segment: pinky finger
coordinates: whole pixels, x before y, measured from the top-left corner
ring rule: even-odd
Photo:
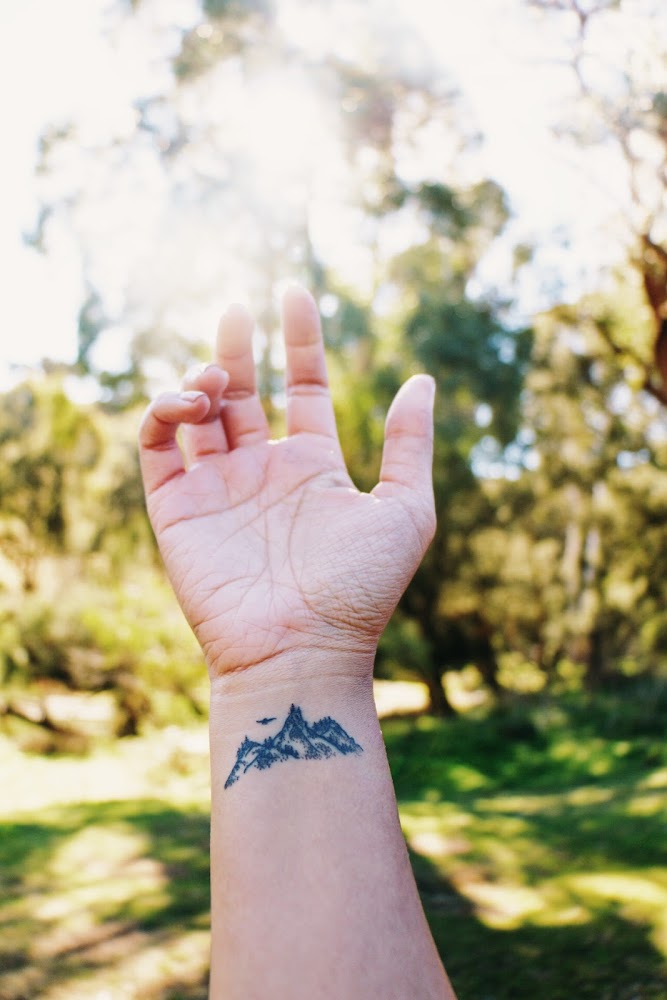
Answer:
[[[197,423],[204,418],[210,406],[210,400],[206,393],[189,391],[181,393],[165,393],[155,399],[149,406],[143,418],[139,432],[139,452],[142,475],[147,496],[153,493],[172,479],[184,474],[185,469],[183,456],[176,439],[176,434],[180,423]]]

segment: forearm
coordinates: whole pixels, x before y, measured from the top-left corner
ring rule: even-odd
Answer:
[[[374,703],[369,671],[331,673],[331,655],[320,672],[316,662],[306,676],[288,673],[252,687],[238,676],[213,682],[211,710],[212,821],[212,949],[211,1000],[312,1000],[319,997],[340,1000],[442,1000],[453,997],[427,925],[415,885],[399,823],[394,792]],[[238,756],[246,735],[255,746]],[[335,725],[315,723],[328,717]]]

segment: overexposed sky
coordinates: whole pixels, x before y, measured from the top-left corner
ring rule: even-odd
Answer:
[[[160,0],[159,29],[150,45],[145,32],[125,41],[121,61],[102,34],[108,0],[4,0],[0,7],[0,111],[3,123],[2,183],[0,187],[0,260],[3,276],[4,331],[0,339],[0,386],[7,383],[8,366],[33,364],[43,356],[72,361],[76,346],[76,315],[84,296],[78,249],[64,231],[45,257],[24,244],[22,236],[35,222],[37,189],[33,174],[39,135],[48,124],[74,115],[83,122],[91,145],[113,130],[119,135],[134,123],[123,119],[135,93],[159,91],[168,77],[168,48],[177,41],[177,26],[194,23],[198,9],[193,0]],[[546,304],[543,285],[550,280],[566,294],[576,295],[617,252],[614,231],[607,223],[623,193],[623,177],[607,151],[582,154],[555,141],[550,130],[562,114],[563,100],[571,93],[572,81],[562,61],[565,50],[553,24],[526,10],[520,0],[395,0],[396,5],[427,40],[436,61],[459,85],[473,126],[485,135],[477,167],[481,174],[495,178],[507,190],[515,214],[510,233],[516,240],[541,243],[535,274],[528,274],[517,290],[524,313]],[[508,274],[507,247],[501,244],[488,261],[486,279],[502,284]],[[553,234],[558,230],[570,240],[569,250]],[[211,260],[207,281],[215,278],[216,261]],[[114,269],[111,254],[106,268]]]

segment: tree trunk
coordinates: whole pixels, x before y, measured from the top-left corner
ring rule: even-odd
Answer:
[[[433,715],[441,718],[455,716],[456,712],[454,708],[451,704],[446,694],[443,683],[442,673],[435,665],[427,673],[424,678],[428,688],[429,696],[429,701],[428,712]]]
[[[500,694],[503,690],[498,679],[498,663],[492,641],[493,631],[489,623],[478,611],[473,617],[476,635],[472,645],[477,647],[477,654],[475,658],[475,664],[480,673],[485,684],[491,689],[494,694]]]
[[[593,690],[600,687],[604,683],[606,671],[605,667],[604,644],[604,635],[601,627],[595,626],[588,637],[588,647],[586,661],[587,670],[586,677],[586,682],[588,687]]]
[[[504,690],[498,679],[498,664],[495,653],[490,645],[488,651],[478,658],[476,665],[481,675],[484,682],[491,690],[496,695],[501,694]]]

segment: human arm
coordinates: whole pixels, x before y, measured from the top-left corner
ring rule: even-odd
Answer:
[[[331,998],[439,1000],[453,996],[429,932],[409,864],[372,694],[373,661],[379,636],[432,537],[434,520],[431,480],[433,381],[421,375],[409,380],[394,400],[387,421],[380,482],[369,495],[356,490],[345,468],[328,390],[319,320],[314,301],[296,288],[287,294],[282,312],[287,362],[287,437],[273,443],[255,387],[250,317],[234,307],[220,321],[216,366],[196,375],[186,385],[197,397],[162,396],[149,407],[140,435],[142,467],[150,516],[172,584],[205,653],[211,679],[212,875],[212,1000]],[[174,436],[183,423],[186,464]]]

